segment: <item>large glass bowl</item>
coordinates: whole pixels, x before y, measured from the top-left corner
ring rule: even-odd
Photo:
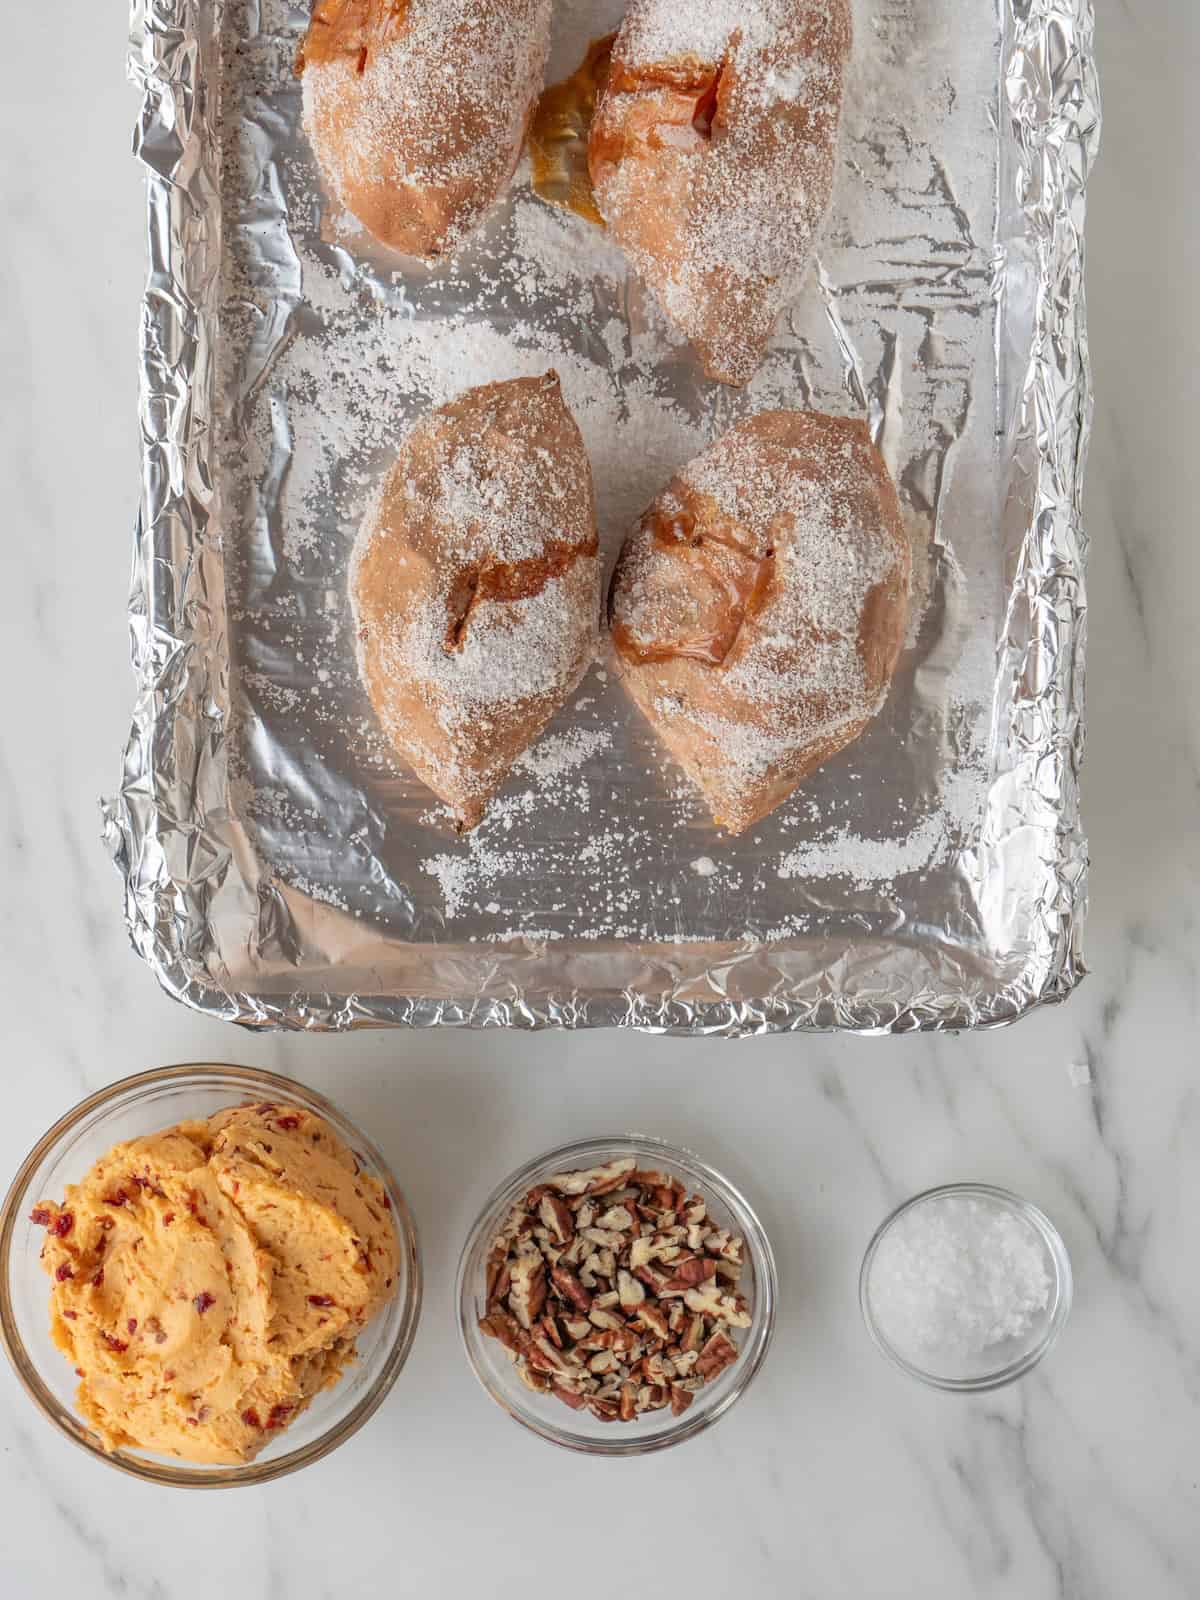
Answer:
[[[575,1451],[602,1456],[633,1456],[663,1449],[698,1435],[726,1415],[745,1391],[761,1367],[773,1335],[778,1294],[775,1260],[768,1238],[749,1201],[728,1180],[691,1153],[648,1136],[624,1135],[581,1140],[546,1153],[511,1175],[490,1196],[471,1231],[460,1259],[457,1293],[461,1334],[468,1359],[483,1388],[514,1420],[550,1442]],[[738,1333],[739,1359],[697,1393],[693,1404],[677,1418],[667,1409],[646,1413],[627,1423],[603,1423],[584,1410],[573,1411],[556,1398],[535,1393],[525,1386],[501,1344],[480,1331],[479,1321],[486,1311],[486,1267],[491,1244],[515,1202],[529,1189],[555,1173],[603,1164],[631,1155],[641,1167],[669,1172],[706,1200],[711,1217],[743,1237],[746,1248],[741,1287],[749,1303],[753,1324]]]
[[[265,1483],[319,1460],[348,1439],[379,1407],[406,1361],[415,1333],[421,1305],[421,1271],[415,1227],[403,1195],[374,1144],[325,1098],[286,1078],[238,1066],[190,1064],[159,1068],[123,1080],[83,1100],[44,1135],[22,1165],[9,1190],[0,1217],[0,1339],[23,1387],[46,1417],[97,1460],[147,1481],[176,1486],[210,1488]],[[129,1449],[108,1453],[72,1405],[77,1378],[49,1333],[50,1284],[39,1260],[45,1230],[28,1220],[32,1207],[42,1199],[59,1200],[67,1183],[81,1181],[95,1160],[117,1143],[160,1130],[186,1119],[202,1118],[246,1100],[289,1102],[324,1117],[387,1190],[402,1252],[395,1295],[357,1337],[358,1357],[335,1387],[323,1393],[250,1464],[233,1466],[194,1465],[169,1456]]]

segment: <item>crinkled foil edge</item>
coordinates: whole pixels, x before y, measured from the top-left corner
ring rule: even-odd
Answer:
[[[1063,1000],[1082,978],[1088,861],[1079,808],[1079,772],[1084,742],[1085,560],[1081,496],[1092,409],[1083,277],[1085,192],[1101,129],[1090,0],[1003,0],[1004,66],[1000,113],[1012,137],[1001,183],[996,295],[1029,304],[1028,362],[1008,408],[1009,512],[1020,512],[1006,630],[998,660],[995,734],[1002,758],[991,801],[997,839],[1017,802],[1055,843],[1043,856],[1044,882],[1022,887],[1035,900],[1034,981],[975,995],[936,984],[937,962],[914,950],[911,990],[874,998],[839,993],[830,978],[761,1000],[700,1001],[668,995],[568,993],[456,999],[306,993],[268,997],[239,991],[215,953],[209,911],[234,874],[249,928],[258,911],[257,869],[228,803],[225,745],[230,689],[211,424],[221,245],[216,90],[205,78],[220,20],[220,0],[132,0],[129,72],[142,97],[133,146],[148,175],[148,278],[141,319],[143,484],[135,535],[129,616],[136,699],[120,787],[103,806],[105,840],[124,881],[126,919],[132,943],[170,995],[204,1013],[252,1027],[335,1030],[371,1025],[565,1027],[626,1026],[650,1032],[729,1036],[830,1028],[872,1034],[1003,1026],[1041,1004]]]

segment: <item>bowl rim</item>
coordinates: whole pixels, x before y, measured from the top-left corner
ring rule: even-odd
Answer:
[[[377,1146],[331,1099],[305,1084],[268,1070],[231,1063],[199,1061],[160,1066],[124,1077],[88,1095],[60,1117],[27,1154],[7,1190],[0,1212],[0,1343],[22,1387],[45,1417],[80,1450],[123,1473],[156,1484],[179,1488],[217,1489],[262,1485],[320,1460],[356,1434],[384,1402],[409,1357],[419,1323],[424,1292],[419,1237],[406,1197]],[[236,1466],[205,1468],[174,1466],[121,1449],[110,1453],[88,1435],[86,1424],[48,1389],[21,1336],[12,1301],[10,1278],[14,1241],[23,1195],[38,1167],[70,1131],[95,1112],[152,1087],[195,1079],[201,1086],[206,1078],[255,1090],[268,1089],[281,1098],[298,1096],[337,1125],[349,1127],[388,1191],[405,1270],[408,1291],[396,1337],[375,1380],[350,1411],[315,1440],[277,1457]]]
[[[1073,1302],[1073,1274],[1068,1249],[1057,1227],[1039,1207],[1022,1196],[1001,1186],[978,1182],[964,1181],[940,1184],[917,1193],[894,1208],[877,1227],[864,1254],[859,1275],[859,1302],[864,1324],[876,1348],[900,1371],[932,1388],[946,1392],[975,1393],[990,1392],[1014,1382],[1036,1367],[1057,1341],[1068,1318]],[[945,1378],[906,1359],[886,1338],[875,1319],[869,1296],[869,1276],[879,1245],[893,1224],[913,1208],[931,1199],[950,1196],[983,1197],[1022,1217],[1038,1233],[1053,1266],[1054,1281],[1046,1325],[1039,1340],[1021,1355],[993,1372],[970,1378]]]
[[[571,1140],[528,1160],[492,1189],[469,1230],[459,1258],[455,1282],[455,1298],[460,1341],[468,1363],[484,1392],[516,1423],[549,1443],[582,1454],[604,1457],[643,1456],[679,1445],[707,1430],[728,1413],[760,1371],[774,1339],[779,1299],[778,1267],[770,1239],[755,1209],[741,1189],[690,1149],[648,1133],[625,1132]],[[631,1438],[614,1431],[597,1438],[514,1408],[475,1354],[480,1339],[474,1310],[475,1290],[468,1282],[472,1258],[485,1231],[539,1170],[593,1155],[611,1154],[625,1145],[635,1147],[696,1178],[697,1190],[711,1189],[713,1196],[737,1218],[750,1250],[755,1272],[754,1319],[736,1371],[738,1376],[721,1399],[702,1412],[691,1407],[659,1433]]]

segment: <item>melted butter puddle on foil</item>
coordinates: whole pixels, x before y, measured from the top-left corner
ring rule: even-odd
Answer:
[[[534,191],[548,203],[576,213],[603,228],[604,220],[596,205],[588,165],[589,135],[598,100],[609,75],[616,32],[593,41],[582,63],[570,77],[545,89],[535,110],[529,136]]]

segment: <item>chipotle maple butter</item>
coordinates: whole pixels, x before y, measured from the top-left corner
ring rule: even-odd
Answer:
[[[708,1201],[669,1172],[640,1166],[633,1155],[596,1166],[556,1173],[531,1186],[514,1205],[493,1241],[487,1263],[486,1313],[479,1321],[481,1331],[505,1346],[525,1387],[607,1423],[628,1422],[666,1407],[678,1418],[692,1406],[697,1393],[739,1359],[738,1335],[752,1324],[751,1306],[740,1287],[745,1249],[743,1238],[710,1217]]]
[[[51,1335],[79,1378],[75,1406],[108,1451],[134,1447],[209,1465],[249,1463],[354,1362],[357,1335],[394,1297],[401,1250],[387,1192],[324,1118],[299,1105],[281,1102],[236,1106],[115,1145],[76,1183],[67,1183],[62,1203],[44,1199],[32,1209],[31,1220],[46,1229],[41,1261],[51,1280]]]

